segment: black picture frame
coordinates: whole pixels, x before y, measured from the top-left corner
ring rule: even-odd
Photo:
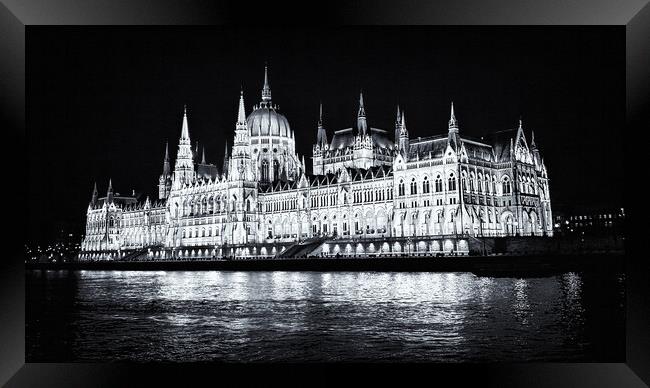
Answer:
[[[650,130],[648,118],[650,75],[650,7],[645,0],[548,2],[530,0],[422,1],[369,1],[286,4],[277,1],[256,5],[245,2],[161,0],[155,2],[144,0],[119,1],[97,0],[12,0],[0,5],[0,79],[2,87],[0,102],[0,122],[6,144],[25,145],[25,25],[174,25],[261,23],[360,24],[540,25],[618,25],[626,29],[626,86],[627,90],[626,135],[631,137],[640,130]],[[1,298],[0,313],[0,383],[11,387],[38,386],[101,386],[190,384],[206,377],[211,385],[234,381],[239,385],[253,382],[299,384],[335,382],[353,376],[364,380],[363,384],[390,379],[405,385],[413,378],[425,378],[430,384],[446,380],[455,384],[479,383],[491,386],[565,387],[588,386],[641,386],[650,383],[650,318],[650,272],[647,261],[634,260],[638,253],[647,252],[647,240],[637,239],[630,226],[627,247],[626,362],[621,364],[559,363],[510,364],[340,365],[297,365],[146,364],[25,364],[25,289],[24,264],[20,254],[4,253],[0,271]],[[38,182],[25,182],[25,161],[7,151],[5,183],[17,206],[8,206],[18,214],[7,216],[13,222],[6,234],[14,241],[24,242],[21,211],[20,201],[26,197],[21,190],[38,187]],[[643,154],[632,151],[635,142],[632,137],[626,146],[631,165],[638,166]],[[634,203],[625,197],[630,221],[643,219]],[[298,377],[297,370],[311,369],[305,379]]]

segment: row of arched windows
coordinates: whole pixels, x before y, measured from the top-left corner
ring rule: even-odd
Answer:
[[[298,202],[296,198],[283,198],[285,199],[276,200],[264,204],[264,211],[280,211],[293,210],[297,209],[297,204]]]
[[[316,195],[311,196],[311,200],[310,203],[312,208],[317,207],[335,206],[337,203],[337,197],[336,193],[330,193],[326,194],[322,194]]]
[[[443,178],[439,175],[437,175],[434,181],[434,188],[435,192],[439,193],[444,191]],[[447,190],[452,191],[456,190],[456,177],[452,172],[447,179]],[[422,183],[422,194],[430,194],[430,184],[429,180],[427,176],[424,176]],[[414,195],[418,193],[418,189],[419,185],[415,178],[412,178],[410,184],[410,195]],[[405,196],[405,184],[403,179],[400,179],[398,186],[398,196]]]
[[[213,235],[217,237],[220,235],[219,228],[190,228],[183,229],[182,237],[185,238],[208,237],[212,237]]]
[[[385,189],[375,188],[370,188],[368,189],[364,189],[353,192],[353,203],[374,202],[379,201],[392,200],[392,190],[389,188]]]

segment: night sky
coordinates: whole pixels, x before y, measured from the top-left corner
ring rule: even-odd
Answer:
[[[74,27],[28,27],[27,32],[27,144],[30,226],[30,242],[51,240],[62,227],[81,234],[94,180],[103,196],[110,176],[116,191],[126,195],[135,190],[156,199],[166,139],[174,160],[180,134],[183,104],[187,104],[191,139],[206,147],[207,161],[221,166],[226,138],[232,144],[239,92],[243,84],[247,115],[260,99],[264,62],[268,62],[273,99],[294,129],[298,150],[310,166],[311,144],[315,141],[319,102],[323,101],[325,126],[330,140],[334,130],[355,126],[359,92],[362,88],[369,125],[393,131],[397,104],[404,108],[411,138],[446,133],[451,99],[454,103],[461,134],[478,137],[490,132],[516,127],[521,115],[528,140],[532,129],[548,169],[553,209],[568,206],[622,206],[624,181],[625,103],[625,28],[618,27],[339,27],[238,29],[231,27]]]

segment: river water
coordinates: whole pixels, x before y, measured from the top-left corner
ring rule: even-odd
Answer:
[[[197,361],[288,361],[292,362],[329,361],[485,362],[498,361],[572,361],[625,362],[624,274],[568,273],[542,278],[502,278],[480,277],[470,273],[294,272],[182,271],[61,271],[29,270],[26,276],[26,362]]]

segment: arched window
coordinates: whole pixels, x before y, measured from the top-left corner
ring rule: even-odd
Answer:
[[[273,176],[274,180],[278,180],[279,178],[280,171],[280,167],[279,163],[277,159],[274,159],[273,164]]]
[[[428,194],[430,191],[430,182],[428,181],[428,177],[425,176],[424,178],[423,187],[423,193]]]
[[[412,180],[410,186],[410,191],[411,195],[417,194],[417,184],[414,177]]]
[[[503,192],[503,194],[510,194],[511,192],[511,184],[509,178],[507,176],[503,178],[502,186]]]
[[[263,160],[262,162],[261,169],[262,181],[268,181],[269,179],[269,165],[267,160]]]
[[[456,190],[456,180],[454,175],[453,173],[449,175],[448,182],[448,189],[449,191],[453,191]]]
[[[403,180],[400,180],[399,184],[398,185],[398,196],[404,196],[405,194],[405,186]]]
[[[437,192],[441,192],[443,191],[443,187],[442,180],[440,176],[441,175],[437,175],[435,181],[435,191]]]

